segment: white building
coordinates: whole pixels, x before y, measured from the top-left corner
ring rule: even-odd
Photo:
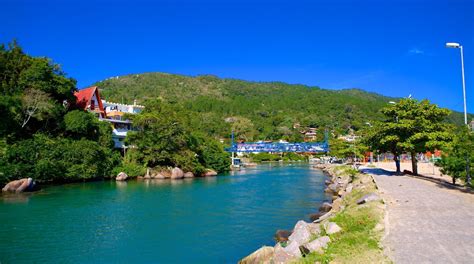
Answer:
[[[118,103],[108,102],[105,100],[101,100],[106,113],[107,118],[100,119],[103,121],[106,121],[112,123],[113,129],[112,138],[114,142],[114,147],[124,149],[127,147],[124,143],[124,141],[127,135],[128,131],[133,130],[132,122],[126,118],[126,114],[137,114],[141,112],[145,107],[141,105],[137,105],[135,100],[133,105],[122,104]]]

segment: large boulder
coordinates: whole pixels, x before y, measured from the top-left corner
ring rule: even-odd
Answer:
[[[116,177],[116,181],[126,181],[128,179],[128,175],[124,172],[120,172]]]
[[[202,175],[203,177],[216,176],[218,173],[215,171],[211,169],[207,169]]]
[[[18,193],[26,191],[31,191],[35,188],[35,183],[32,178],[25,178],[13,181],[12,181],[7,184],[2,188],[2,192],[14,192]]]
[[[319,211],[325,213],[325,212],[329,212],[332,208],[332,204],[327,202],[325,202],[319,207]]]
[[[191,172],[187,172],[185,173],[184,174],[184,178],[193,178],[194,176],[195,175]]]
[[[300,249],[300,245],[302,245],[296,241],[292,241],[287,244],[287,245],[284,249],[288,254],[297,258],[303,257],[302,256]]]
[[[273,260],[272,263],[279,264],[284,263],[288,263],[292,260],[295,260],[296,258],[296,257],[288,253],[280,244],[281,243],[277,243],[277,244],[274,248]]]
[[[271,263],[271,260],[274,254],[274,247],[264,246],[259,249],[243,259],[238,262],[240,264],[264,264]]]
[[[311,223],[308,223],[302,220],[300,220],[296,224],[292,233],[288,238],[289,243],[290,242],[296,242],[301,245],[306,243],[307,242],[311,239],[312,234],[316,234],[319,233],[319,225]]]
[[[323,250],[328,247],[327,246],[330,241],[330,239],[328,236],[324,236],[316,239],[302,246],[303,247],[302,251],[304,251],[307,253],[313,252],[316,251],[320,253],[323,253]]]
[[[339,227],[336,223],[332,222],[327,222],[323,224],[323,227],[326,232],[326,234],[332,234],[337,233],[343,230]]]
[[[361,198],[358,201],[357,199],[357,204],[362,204],[367,203],[373,201],[378,201],[382,199],[378,196],[378,195],[374,193],[370,193],[370,194],[365,195]]]
[[[292,232],[287,230],[277,230],[275,234],[275,240],[278,242],[283,242],[288,241],[288,239]]]
[[[336,212],[340,211],[343,207],[343,202],[342,198],[338,198],[334,200],[332,204],[332,208],[331,211]]]
[[[349,183],[346,188],[345,191],[346,194],[351,193],[353,188],[353,187],[352,183]]]
[[[184,178],[184,172],[179,168],[176,167],[171,170],[171,177],[169,178],[174,179],[180,179]]]

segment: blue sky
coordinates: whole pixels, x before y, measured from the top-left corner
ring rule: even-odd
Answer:
[[[16,37],[27,53],[36,56],[48,56],[61,65],[68,75],[78,80],[77,86],[81,88],[108,77],[133,73],[158,71],[190,75],[213,74],[217,76],[259,81],[279,81],[312,85],[333,89],[358,88],[391,96],[405,97],[410,94],[419,99],[427,98],[444,107],[462,111],[462,92],[459,50],[444,48],[446,41],[460,42],[465,48],[466,81],[469,112],[474,112],[474,0],[425,1],[421,0],[350,1],[346,0],[306,1],[291,0],[285,1],[137,1],[75,0],[51,1],[0,0],[0,42],[5,43]]]

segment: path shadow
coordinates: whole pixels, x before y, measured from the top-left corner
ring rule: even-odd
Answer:
[[[379,176],[405,176],[410,177],[435,183],[438,188],[453,190],[456,190],[465,193],[474,194],[474,190],[470,188],[459,185],[454,185],[450,182],[446,181],[445,179],[439,178],[434,178],[429,176],[421,175],[414,175],[406,173],[397,174],[393,171],[385,170],[386,169],[376,168],[364,167],[359,170],[363,173],[367,173]]]
[[[444,179],[438,178],[434,178],[429,176],[421,175],[414,175],[406,174],[406,176],[423,180],[429,181],[435,183],[437,187],[445,189],[454,190],[460,191],[464,193],[474,194],[474,190],[470,188],[464,186],[458,185],[454,185]]]
[[[363,173],[371,174],[379,176],[404,176],[402,175],[394,173],[396,172],[385,170],[386,169],[377,168],[363,167],[359,170]]]

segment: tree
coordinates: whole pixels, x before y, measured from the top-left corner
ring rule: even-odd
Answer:
[[[411,154],[412,166],[412,173],[418,175],[416,155],[421,152],[432,151],[443,148],[452,138],[449,125],[443,122],[450,113],[449,109],[440,108],[436,105],[432,104],[427,100],[418,101],[415,99],[407,98],[382,109],[385,119],[383,122],[376,122],[373,127],[368,130],[366,141],[373,148],[383,152],[388,151],[392,152],[397,166],[397,172],[400,172],[398,156],[403,152],[407,152]]]
[[[442,159],[437,162],[437,165],[441,167],[441,173],[452,176],[452,183],[455,184],[456,183],[456,179],[461,178],[468,181],[467,176],[466,174],[468,171],[472,174],[473,163],[474,159],[474,135],[464,126],[457,128],[453,142],[443,149],[443,155]],[[470,184],[469,182],[466,184]]]
[[[21,119],[21,127],[24,128],[31,118],[34,117],[40,121],[51,111],[54,106],[50,97],[48,94],[40,90],[34,89],[28,89],[23,93],[22,100],[22,104],[23,116]]]

